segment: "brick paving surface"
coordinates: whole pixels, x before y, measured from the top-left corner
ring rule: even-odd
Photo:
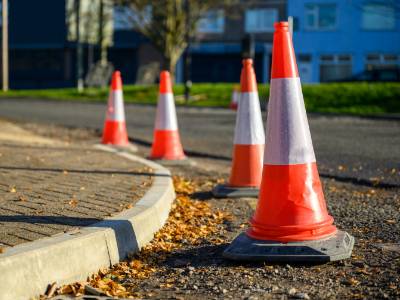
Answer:
[[[143,165],[112,154],[95,149],[89,145],[70,145],[60,143],[56,146],[5,141],[0,140],[0,246],[12,246],[74,229],[81,226],[86,226],[130,207],[142,197],[151,184],[151,171]]]

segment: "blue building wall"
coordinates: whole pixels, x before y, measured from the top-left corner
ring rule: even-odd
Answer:
[[[366,30],[362,28],[362,14],[361,5],[372,1],[356,0],[288,0],[288,15],[294,17],[295,21],[295,30],[293,34],[293,38],[294,46],[297,56],[301,54],[311,55],[311,73],[310,80],[304,80],[302,81],[316,82],[320,82],[320,56],[327,54],[341,55],[340,54],[351,55],[352,61],[352,73],[354,74],[365,71],[366,55],[371,53],[390,54],[395,54],[400,55],[400,21],[397,13],[396,18],[395,30]],[[335,28],[328,30],[310,30],[306,29],[306,12],[305,5],[315,3],[332,4],[336,4],[336,24]]]

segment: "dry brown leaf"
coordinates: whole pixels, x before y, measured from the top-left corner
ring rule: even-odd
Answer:
[[[68,203],[70,206],[75,207],[77,206],[78,202],[75,198],[72,198]]]
[[[29,199],[28,198],[22,195],[21,195],[18,197],[19,201],[25,202]]]

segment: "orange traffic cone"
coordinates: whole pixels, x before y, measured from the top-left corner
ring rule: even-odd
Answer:
[[[238,106],[238,103],[240,99],[240,89],[236,86],[235,86],[232,93],[231,100],[229,107],[229,108],[233,110],[237,110]]]
[[[127,132],[126,127],[124,106],[121,75],[119,71],[115,71],[112,76],[111,87],[109,95],[108,104],[104,126],[102,140],[102,144],[110,144],[118,146],[125,146],[129,145]]]
[[[174,98],[172,90],[170,75],[168,71],[162,71],[160,74],[160,79],[159,96],[156,115],[154,135],[150,158],[162,160],[177,161],[187,159],[183,151],[178,130]]]
[[[263,173],[258,204],[255,212],[250,221],[250,228],[236,238],[224,253],[225,257],[242,260],[258,260],[288,262],[324,262],[342,259],[350,257],[354,242],[354,238],[347,233],[337,230],[333,223],[333,219],[328,213],[318,172],[302,94],[294,52],[287,22],[280,22],[275,24],[270,95],[267,125],[267,134]]]
[[[256,79],[251,59],[244,59],[241,75],[241,89],[238,113],[236,120],[233,155],[231,173],[228,185],[217,185],[213,191],[214,196],[219,197],[257,197],[262,175],[262,164],[265,139]]]

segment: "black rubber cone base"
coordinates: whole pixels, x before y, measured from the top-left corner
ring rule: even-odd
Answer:
[[[212,190],[212,194],[217,198],[232,198],[251,197],[255,197],[257,198],[259,193],[259,189],[258,188],[246,187],[232,187],[225,185],[218,185]]]
[[[257,240],[250,237],[245,233],[240,233],[226,249],[222,255],[226,258],[241,261],[261,261],[275,263],[323,263],[350,258],[354,244],[354,238],[346,232],[338,231],[335,235],[325,239],[310,241],[283,243],[272,241],[267,241]]]

